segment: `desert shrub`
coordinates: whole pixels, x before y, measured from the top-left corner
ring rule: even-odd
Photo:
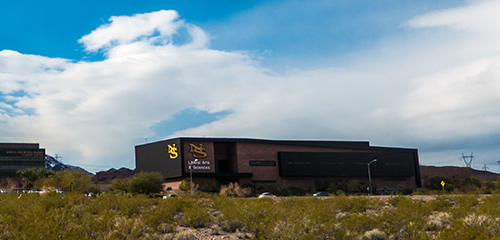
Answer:
[[[118,192],[127,193],[130,185],[131,180],[130,179],[116,178],[111,181],[111,190],[117,191]]]
[[[396,207],[382,212],[377,221],[383,222],[379,228],[388,234],[391,234],[395,236],[399,239],[420,239],[424,237],[424,231],[427,226],[427,217],[431,214],[431,210],[425,207],[423,201],[415,200],[401,196],[393,199],[397,199]]]
[[[347,182],[345,186],[345,191],[348,193],[356,193],[361,191],[361,184],[356,180],[351,180]]]
[[[470,210],[475,207],[478,206],[479,202],[477,196],[466,194],[468,195],[460,195],[456,197],[456,203],[457,207],[462,208],[469,210]]]
[[[403,188],[404,189],[400,189],[399,192],[401,194],[406,195],[410,195],[414,193],[414,190],[413,189],[409,189]]]
[[[394,207],[398,205],[396,204],[398,204],[400,200],[405,199],[407,198],[405,197],[400,195],[398,196],[394,196],[387,199],[388,203]]]
[[[473,213],[466,216],[462,219],[457,220],[453,223],[452,227],[444,230],[440,234],[441,239],[498,239],[499,235],[498,228],[498,222],[487,215],[481,214],[477,214]]]
[[[383,240],[387,239],[387,238],[386,234],[382,231],[378,229],[372,229],[374,230],[366,231],[363,235],[363,239],[370,240]]]
[[[214,193],[219,192],[220,189],[219,188],[215,183],[208,181],[200,181],[198,185],[198,190],[204,192],[212,192]]]
[[[290,191],[292,196],[302,196],[306,195],[306,191],[307,192],[305,189],[296,187],[289,187],[289,191]]]
[[[444,197],[439,197],[435,199],[428,201],[425,204],[424,202],[425,207],[429,208],[430,211],[446,211],[453,206],[449,199]]]
[[[340,189],[336,191],[335,194],[337,196],[346,196],[346,195],[345,191],[344,191]]]
[[[196,239],[196,237],[193,231],[194,230],[187,230],[183,231],[176,234],[174,239],[179,240],[192,240]]]
[[[476,207],[477,208],[477,212],[481,214],[489,214],[492,216],[500,217],[500,195],[496,194],[488,196],[487,196],[482,199],[482,203],[481,205]]]
[[[322,179],[316,179],[314,182],[314,190],[316,191],[320,191],[322,192],[327,191],[330,185],[331,184],[327,181]]]
[[[332,184],[331,182],[326,190],[327,192],[334,193],[338,191],[342,191],[342,187],[337,183],[336,182],[332,182]]]
[[[185,180],[182,180],[179,186],[179,189],[183,191],[190,191],[191,187],[191,182],[189,180],[183,179]]]
[[[34,186],[41,189],[43,186],[52,187],[63,190],[63,191],[68,192],[74,191],[80,193],[85,193],[92,189],[96,185],[92,181],[90,176],[85,172],[80,170],[67,170],[63,171],[57,172],[55,174],[49,177],[41,179],[35,182]]]
[[[178,198],[171,198],[165,201],[161,201],[156,205],[146,210],[141,216],[143,222],[152,228],[163,233],[172,232],[174,231],[174,226],[179,224],[173,219],[178,213],[182,211],[185,206],[190,205],[186,201]]]
[[[222,196],[206,196],[200,195],[195,198],[152,199],[144,195],[128,196],[112,193],[106,193],[96,198],[89,198],[75,192],[64,195],[54,193],[41,196],[37,194],[0,194],[0,239],[179,239],[179,233],[175,234],[176,226],[180,224],[191,227],[212,226],[213,234],[228,232],[241,233],[241,237],[256,239],[500,239],[500,196],[458,195],[442,195],[433,200],[426,202],[403,196],[390,197],[387,204],[376,198],[343,196],[320,199],[309,197],[292,197],[275,199],[237,198]]]
[[[444,177],[438,176],[431,178],[428,186],[426,186],[430,189],[435,190],[441,190],[443,189],[443,185],[442,187],[441,183],[443,180],[445,183],[444,189],[447,191],[449,191],[453,190],[455,184],[454,184],[448,179]]]
[[[495,190],[495,182],[484,182],[483,185],[486,189],[491,190]]]
[[[211,218],[210,213],[209,213],[207,208],[204,207],[199,203],[198,202],[184,209],[183,213],[184,213],[183,221],[186,226],[197,228],[202,227],[211,222]]]
[[[424,195],[427,193],[425,191],[421,190],[413,190],[411,194],[412,195]]]
[[[469,178],[464,179],[462,184],[465,185],[471,184],[476,186],[477,188],[481,188],[482,186],[482,184],[481,180],[478,179],[473,177],[467,177]]]
[[[434,213],[428,217],[427,225],[428,225],[427,229],[433,231],[445,228],[449,226],[451,222],[451,217],[449,213],[445,212],[436,212]]]
[[[236,196],[240,197],[249,196],[251,193],[251,189],[247,188],[241,188],[237,182],[233,183],[229,183],[228,185],[221,186],[220,191],[220,195],[231,196]]]
[[[141,172],[136,174],[130,182],[128,189],[130,193],[135,194],[141,194],[150,195],[150,196],[154,194],[159,193],[163,190],[163,185],[162,187],[163,179],[161,173],[157,172]]]
[[[374,209],[378,207],[382,206],[383,203],[379,200],[375,198],[359,197],[340,197],[335,199],[335,203],[339,208],[341,211],[355,213],[364,212],[369,209]]]

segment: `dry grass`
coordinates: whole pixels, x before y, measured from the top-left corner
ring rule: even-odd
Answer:
[[[154,199],[141,196],[130,197],[108,193],[96,198],[88,198],[78,194],[64,195],[53,193],[42,196],[35,194],[25,194],[21,196],[14,194],[0,194],[0,239],[208,239],[500,239],[500,195],[453,195],[418,198],[402,196],[395,196],[382,198],[361,196],[355,197],[340,196],[317,199],[312,197],[290,197],[273,199],[239,198],[223,196],[189,197],[162,199]]]

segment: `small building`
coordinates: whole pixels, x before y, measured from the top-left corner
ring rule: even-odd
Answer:
[[[414,188],[421,187],[420,172],[417,149],[380,147],[370,146],[369,142],[353,141],[273,140],[238,138],[186,138],[182,137],[135,146],[136,162],[136,172],[160,172],[165,179],[165,187],[177,188],[183,179],[188,179],[192,173],[194,183],[226,184],[230,182],[237,182],[241,185],[248,184],[255,186],[262,184],[273,184],[304,188],[314,187],[315,180],[321,180],[342,183],[353,180],[368,184],[368,163],[374,159],[378,160],[370,165],[372,182],[379,187],[398,188]]]

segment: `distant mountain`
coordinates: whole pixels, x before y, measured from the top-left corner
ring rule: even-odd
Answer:
[[[127,168],[121,168],[117,170],[113,168],[112,168],[106,171],[97,172],[92,178],[93,181],[97,183],[107,184],[111,183],[112,180],[116,178],[123,178],[125,179],[134,177],[135,171]]]
[[[80,167],[64,164],[60,162],[53,157],[49,155],[45,155],[45,161],[46,159],[45,168],[48,170],[58,171],[71,170],[80,170],[85,172],[89,174],[89,175],[93,175],[93,174]]]
[[[492,182],[497,181],[500,176],[500,174],[495,173],[488,171],[479,170],[471,169],[471,176],[481,180],[483,181],[487,181]]]

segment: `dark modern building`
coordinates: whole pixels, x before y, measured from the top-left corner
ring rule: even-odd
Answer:
[[[19,175],[15,173],[18,169],[31,168],[45,168],[45,149],[40,149],[38,143],[0,143],[0,178],[19,178]]]
[[[370,146],[369,142],[337,141],[269,140],[238,138],[175,138],[162,141],[135,146],[136,160],[136,170],[148,172],[153,171],[161,173],[165,179],[165,185],[176,189],[182,180],[190,177],[190,164],[192,168],[193,182],[197,183],[206,182],[214,184],[224,184],[230,182],[255,185],[264,184],[283,184],[289,186],[306,188],[314,186],[314,180],[321,179],[327,181],[342,183],[351,180],[357,180],[362,183],[368,183],[368,163],[377,158],[370,166],[372,180],[378,187],[399,188],[414,188],[421,187],[418,156],[418,149],[382,147]]]

